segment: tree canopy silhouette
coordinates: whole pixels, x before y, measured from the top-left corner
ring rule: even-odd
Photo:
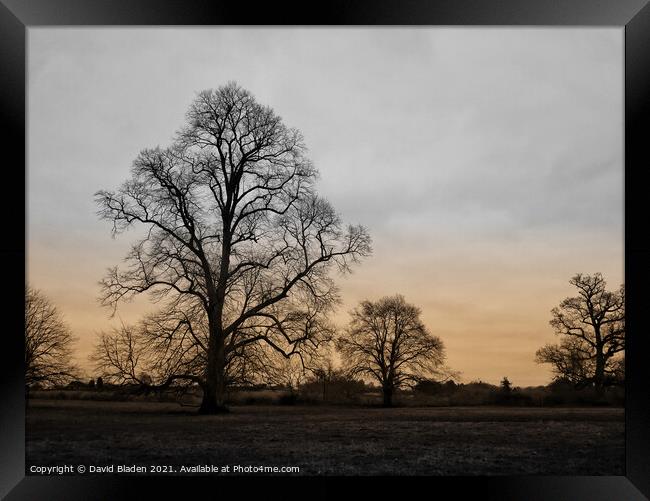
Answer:
[[[551,310],[552,316],[550,323],[556,334],[562,338],[559,344],[548,344],[536,351],[536,362],[551,364],[556,378],[567,380],[579,386],[592,384],[599,390],[610,381],[622,378],[624,360],[619,354],[625,350],[625,293],[623,284],[617,291],[611,292],[606,290],[606,283],[601,274],[597,273],[593,275],[576,274],[569,282],[578,289],[578,296],[565,298],[559,305]]]
[[[362,301],[359,307],[351,312],[352,319],[346,331],[337,341],[337,347],[343,358],[343,362],[350,374],[364,376],[377,381],[382,387],[384,406],[392,406],[394,390],[404,385],[414,384],[421,380],[438,374],[444,360],[444,345],[438,337],[431,335],[420,319],[420,309],[406,302],[402,295],[390,296],[375,301]]]
[[[74,339],[61,314],[43,293],[30,287],[26,287],[25,294],[25,382],[27,386],[38,384],[52,385],[61,384],[67,380],[76,377],[77,369],[71,361],[72,347]]]
[[[114,235],[136,224],[146,228],[146,235],[135,243],[126,258],[128,267],[111,269],[102,283],[102,304],[110,305],[148,291],[155,300],[166,300],[174,312],[201,308],[208,329],[204,341],[193,340],[202,355],[195,360],[204,366],[202,375],[191,374],[203,389],[202,413],[223,411],[229,356],[251,344],[263,343],[286,356],[299,352],[304,345],[319,337],[324,316],[338,300],[336,287],[329,275],[333,266],[342,272],[350,271],[350,265],[370,253],[370,236],[362,226],[345,226],[328,201],[318,196],[314,186],[318,173],[306,155],[306,147],[299,130],[287,127],[271,108],[259,104],[251,93],[232,82],[220,88],[199,93],[187,112],[187,119],[169,148],[144,149],[133,162],[132,175],[117,191],[99,191],[96,195],[101,217],[112,222]],[[179,320],[178,324],[187,331],[190,325]],[[183,335],[172,328],[172,336]]]

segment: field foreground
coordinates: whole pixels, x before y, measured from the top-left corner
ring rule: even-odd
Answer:
[[[32,466],[85,465],[87,474],[90,466],[103,467],[113,465],[115,474],[119,465],[145,467],[146,474],[185,474],[189,467],[231,467],[217,474],[233,474],[234,466],[299,467],[299,473],[278,473],[282,475],[502,475],[624,475],[624,410],[620,408],[504,408],[468,407],[444,408],[397,408],[393,409],[289,406],[235,406],[229,415],[199,416],[192,409],[170,403],[49,400],[31,400],[26,419],[26,475]],[[154,464],[168,468],[151,468]]]

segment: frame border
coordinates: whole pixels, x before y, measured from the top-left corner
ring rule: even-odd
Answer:
[[[647,337],[643,335],[647,288],[650,278],[650,237],[644,225],[647,203],[643,193],[646,170],[650,163],[643,126],[650,122],[650,0],[560,0],[548,3],[531,0],[404,0],[398,5],[388,0],[332,0],[309,11],[295,0],[276,4],[268,2],[257,5],[204,0],[135,0],[118,2],[105,0],[0,0],[0,107],[5,126],[1,138],[5,152],[15,153],[14,162],[7,162],[4,199],[21,209],[21,217],[5,217],[6,236],[0,244],[0,257],[8,270],[7,295],[1,306],[4,319],[10,319],[5,335],[0,385],[3,407],[0,453],[0,496],[10,499],[89,499],[97,497],[131,499],[157,491],[165,497],[188,495],[186,478],[149,476],[145,477],[45,477],[25,476],[25,415],[23,349],[21,309],[24,305],[25,258],[26,174],[26,50],[27,28],[36,26],[267,25],[324,25],[555,26],[617,26],[625,29],[625,278],[627,293],[626,409],[626,476],[602,477],[507,476],[503,477],[408,477],[424,489],[449,489],[456,494],[480,493],[484,499],[573,500],[650,499],[650,459],[648,427],[650,420],[650,394],[648,390]],[[343,477],[271,478],[250,477],[243,483],[239,477],[192,477],[192,489],[209,489],[214,496],[228,490],[244,496],[264,483],[265,496],[278,492],[283,497],[333,493],[342,490],[335,481]],[[346,477],[369,495],[405,494],[399,478]]]

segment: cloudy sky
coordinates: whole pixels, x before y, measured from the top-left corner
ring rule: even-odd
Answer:
[[[549,324],[551,308],[573,292],[567,281],[577,272],[602,272],[613,290],[623,279],[623,32],[621,28],[482,29],[419,28],[113,29],[30,28],[28,32],[28,163],[27,176],[28,282],[51,297],[78,338],[78,361],[84,366],[98,332],[123,320],[128,323],[152,308],[146,298],[120,308],[116,319],[97,304],[98,282],[108,267],[120,263],[135,235],[130,231],[112,240],[109,223],[98,220],[92,195],[99,189],[113,189],[128,177],[131,163],[142,148],[168,145],[197,92],[235,80],[278,113],[287,125],[301,129],[321,177],[318,188],[347,221],[367,226],[373,238],[374,253],[352,275],[339,279],[344,301],[335,318],[342,326],[358,300],[400,293],[421,308],[424,321],[446,344],[449,365],[461,372],[464,382],[476,379],[496,383],[505,375],[517,386],[548,383],[550,372],[534,362],[534,350],[555,338]]]

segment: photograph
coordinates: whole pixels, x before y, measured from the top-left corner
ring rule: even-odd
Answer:
[[[622,26],[341,26],[299,27],[31,26],[26,32],[25,475],[224,476],[622,476],[626,475],[625,412],[625,32]]]

